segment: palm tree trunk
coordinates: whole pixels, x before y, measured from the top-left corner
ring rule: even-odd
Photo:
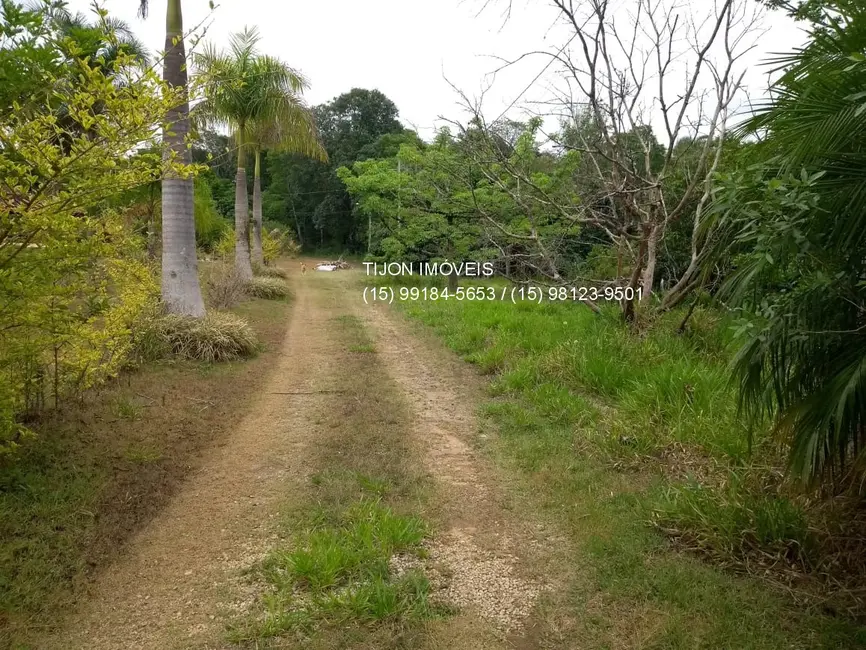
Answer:
[[[206,314],[200,288],[197,267],[193,191],[193,178],[182,178],[170,171],[162,181],[162,280],[161,287],[162,299],[170,313],[201,317]],[[182,20],[181,0],[168,0],[166,27],[165,54],[163,78],[170,87],[183,89],[184,102],[168,112],[164,136],[168,156],[174,154],[179,163],[191,164],[191,151],[187,148],[185,140],[189,130],[188,82]]]
[[[253,189],[253,236],[252,261],[254,265],[262,266],[264,263],[263,257],[262,236],[262,204],[260,174],[260,163],[261,153],[258,147],[255,154],[254,184]]]
[[[249,212],[247,188],[247,181],[245,167],[243,143],[243,135],[244,125],[240,124],[238,130],[238,163],[236,177],[235,215],[235,234],[236,238],[235,255],[236,268],[241,278],[245,280],[251,280],[253,275],[250,257],[249,232]]]

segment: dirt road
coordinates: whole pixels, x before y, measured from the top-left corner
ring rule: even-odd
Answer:
[[[201,467],[166,508],[129,545],[122,557],[99,576],[90,601],[81,603],[62,633],[40,644],[39,648],[228,648],[223,638],[226,617],[247,607],[254,595],[238,576],[278,542],[276,521],[287,496],[305,489],[306,458],[316,441],[321,414],[327,411],[339,376],[340,354],[327,323],[340,315],[353,314],[364,322],[375,342],[378,361],[403,392],[414,417],[406,435],[424,458],[425,470],[436,482],[440,530],[430,549],[433,560],[448,566],[453,576],[444,595],[460,608],[460,615],[431,624],[428,646],[435,648],[533,647],[533,610],[545,589],[543,545],[538,538],[538,528],[510,510],[500,479],[476,452],[472,441],[483,435],[475,415],[481,382],[471,371],[429,339],[414,332],[401,316],[384,307],[368,307],[362,303],[356,272],[299,274],[292,264],[290,280],[294,296],[288,331],[264,388],[227,444],[211,449]]]

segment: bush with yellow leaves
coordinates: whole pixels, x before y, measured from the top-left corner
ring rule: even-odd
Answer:
[[[152,69],[142,70],[133,57],[119,49],[109,69],[101,61],[77,56],[68,39],[61,42],[43,8],[23,13],[9,12],[6,18],[23,22],[9,31],[4,47],[21,66],[40,78],[38,100],[5,85],[0,96],[0,179],[0,347],[0,456],[14,449],[21,437],[29,434],[28,419],[46,405],[53,405],[116,374],[127,361],[137,325],[159,300],[154,272],[146,265],[143,243],[129,232],[116,212],[107,207],[119,193],[161,177],[169,168],[182,175],[194,171],[161,156],[159,132],[169,108],[181,101],[180,92],[166,87]],[[25,83],[27,79],[15,77],[9,84]]]

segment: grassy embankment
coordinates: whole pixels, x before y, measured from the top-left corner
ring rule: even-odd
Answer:
[[[125,543],[161,509],[199,462],[200,454],[230,432],[245,414],[247,405],[263,381],[274,350],[281,344],[288,321],[289,302],[249,299],[230,310],[248,321],[264,348],[251,360],[217,363],[170,360],[149,363],[121,375],[32,425],[38,435],[25,443],[16,457],[6,459],[0,470],[0,647],[26,647],[28,638],[55,625],[74,602],[85,596],[92,576],[121,551]]]
[[[642,639],[640,647],[797,648],[866,646],[866,632],[844,608],[858,603],[845,589],[826,599],[829,583],[817,577],[827,571],[838,577],[857,559],[837,554],[841,542],[828,534],[829,524],[815,528],[820,512],[807,509],[808,501],[787,490],[780,478],[779,453],[768,439],[758,436],[751,452],[725,365],[732,353],[715,315],[698,310],[684,336],[674,333],[682,314],[672,314],[640,335],[629,331],[613,308],[598,317],[580,304],[426,301],[400,303],[408,315],[427,324],[452,348],[490,377],[491,400],[484,408],[501,433],[494,441],[478,441],[502,464],[522,477],[523,498],[559,523],[581,552],[574,560],[583,579],[573,590],[562,618],[573,625],[564,633],[575,647],[618,647],[625,638]]]

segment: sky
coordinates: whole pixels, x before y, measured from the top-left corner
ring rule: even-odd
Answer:
[[[183,0],[185,30],[207,23],[206,40],[224,44],[229,34],[248,25],[258,27],[261,35],[260,49],[285,61],[311,79],[311,87],[304,96],[310,105],[321,104],[354,87],[380,90],[397,104],[402,122],[430,140],[442,116],[466,121],[455,86],[473,99],[484,93],[484,113],[496,117],[511,106],[508,116],[525,117],[524,107],[547,98],[558,80],[552,69],[542,72],[550,58],[534,55],[491,76],[504,60],[511,60],[529,51],[557,49],[568,38],[549,0],[512,0],[510,18],[503,15],[509,0],[416,0],[217,0],[216,10],[210,11],[208,0]],[[760,64],[773,53],[786,52],[804,41],[802,29],[780,13],[766,14],[756,47],[743,62],[748,72],[744,80],[754,100],[764,92],[768,67]],[[164,48],[165,0],[151,0],[150,14],[144,21],[136,16],[138,0],[101,0],[100,4],[112,15],[125,20],[155,55]],[[614,0],[614,17],[625,19],[634,0]],[[68,0],[69,9],[87,12],[91,0]],[[677,0],[702,11],[714,0]]]

